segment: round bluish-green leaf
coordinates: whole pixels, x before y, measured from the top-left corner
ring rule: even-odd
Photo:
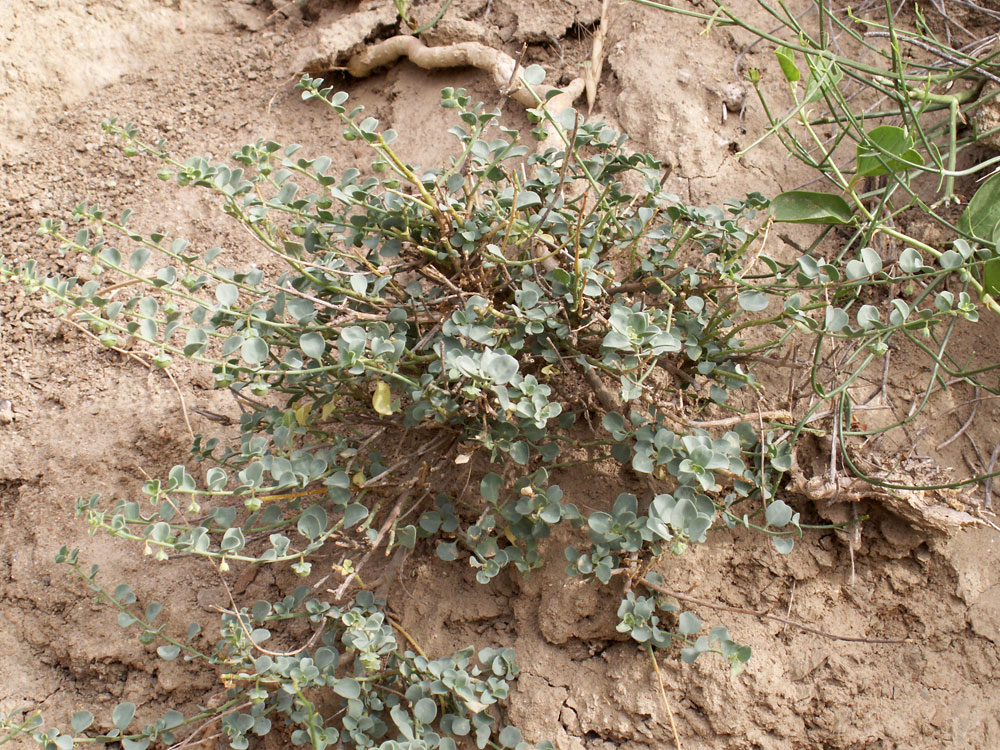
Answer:
[[[694,520],[690,522],[684,530],[686,534],[692,541],[699,542],[703,541],[707,530],[712,527],[713,517],[706,514],[699,514]]]
[[[177,658],[180,652],[180,647],[176,645],[170,645],[158,646],[157,653],[160,658],[166,661],[171,661]]]
[[[890,324],[894,326],[902,325],[907,319],[910,314],[910,308],[908,304],[902,300],[898,299],[894,299],[890,301],[891,310],[889,317]]]
[[[793,514],[793,509],[781,500],[776,500],[769,504],[765,513],[765,518],[768,526],[782,527],[789,523]]]
[[[497,503],[499,499],[499,493],[503,483],[502,477],[495,473],[489,473],[482,478],[480,485],[481,494],[484,499],[493,504]]]
[[[206,474],[206,483],[209,489],[213,491],[217,491],[224,488],[228,480],[227,473],[221,467],[212,467]]]
[[[515,202],[515,209],[521,209],[539,205],[543,202],[538,194],[528,189],[517,194]]]
[[[204,329],[200,328],[193,328],[187,331],[184,349],[183,349],[185,356],[191,356],[200,353],[208,343],[208,336]]]
[[[533,64],[526,67],[522,73],[522,77],[525,82],[532,86],[540,85],[545,79],[545,70],[541,65]]]
[[[130,702],[123,702],[116,707],[112,713],[112,722],[115,727],[121,731],[124,732],[134,717],[136,706]]]
[[[772,536],[771,538],[775,548],[780,554],[788,554],[794,549],[794,538],[787,536]]]
[[[922,256],[918,251],[912,248],[906,248],[901,253],[898,262],[900,269],[907,274],[915,274],[921,271],[924,265]]]
[[[326,347],[326,343],[322,335],[317,332],[308,332],[299,337],[299,346],[304,354],[308,357],[315,359],[321,358],[325,351]]]
[[[71,726],[74,733],[79,734],[89,728],[94,721],[94,717],[92,713],[84,710],[74,713],[71,719]]]
[[[654,471],[655,467],[651,454],[644,453],[636,453],[632,459],[632,468],[636,471],[641,473],[650,474]]]
[[[863,305],[858,311],[857,316],[858,324],[862,329],[867,330],[877,325],[880,317],[878,309],[871,305]]]
[[[288,311],[296,320],[300,322],[305,318],[314,314],[315,308],[312,302],[308,300],[297,298],[292,298],[287,300],[286,307]]]
[[[355,699],[359,697],[361,693],[361,687],[357,680],[350,678],[337,679],[333,686],[334,692],[343,697],[349,699]]]
[[[259,622],[263,622],[264,618],[270,615],[272,611],[272,604],[264,600],[259,600],[252,605],[251,612],[254,619]],[[262,668],[261,666],[255,666],[258,672],[266,671],[267,665]]]
[[[225,358],[232,354],[241,347],[245,337],[241,334],[236,334],[226,339],[222,346],[222,354]]]
[[[517,441],[511,445],[510,456],[517,463],[521,465],[526,465],[530,457],[530,451],[526,442],[524,441]]]
[[[693,635],[699,631],[701,627],[701,621],[694,613],[688,612],[683,612],[679,615],[678,622],[678,630],[684,635]]]
[[[220,543],[220,549],[224,552],[231,552],[233,553],[241,551],[245,545],[245,538],[242,529],[238,526],[227,529]]]
[[[602,419],[602,424],[605,429],[613,435],[625,435],[625,421],[623,416],[615,412],[607,412]]]
[[[170,710],[165,713],[160,721],[162,727],[167,730],[175,728],[182,725],[184,722],[184,716],[181,712],[174,710]]]
[[[841,308],[831,306],[826,308],[825,323],[824,328],[830,332],[838,332],[844,329],[849,323],[849,319],[847,313]]]
[[[759,312],[765,310],[769,303],[767,295],[762,292],[754,290],[741,292],[738,296],[739,306],[744,310],[750,312]]]
[[[947,250],[940,256],[939,261],[941,267],[947,270],[953,270],[962,266],[964,261],[960,253],[953,250]]]
[[[269,348],[267,342],[258,337],[254,337],[244,340],[241,346],[241,355],[244,361],[250,365],[256,367],[266,359],[269,355]]]
[[[127,628],[139,621],[135,617],[126,611],[123,611],[118,614],[117,620],[120,627]]]
[[[506,748],[516,748],[522,740],[522,734],[520,730],[513,726],[506,726],[500,733],[498,738],[501,745]]]
[[[321,506],[315,505],[305,510],[298,519],[297,528],[301,535],[313,541],[326,531],[328,520],[325,510]]]
[[[347,506],[344,511],[343,519],[345,528],[350,528],[365,519],[369,514],[369,509],[365,506],[359,503],[354,503]]]
[[[874,274],[881,270],[882,264],[880,256],[871,248],[861,248],[858,259],[849,261],[846,265],[846,274],[849,280],[854,280],[866,277]]]
[[[416,541],[417,530],[415,526],[411,524],[409,525],[397,528],[396,539],[396,543],[401,546],[410,549],[414,549]]]
[[[867,247],[863,247],[859,252],[859,258],[864,265],[868,273],[872,276],[882,270],[882,260],[879,254],[873,248]]]
[[[595,532],[599,534],[606,534],[610,531],[613,524],[613,518],[608,514],[604,512],[596,512],[589,517],[588,522],[589,527]]]
[[[498,385],[506,384],[518,371],[518,363],[515,358],[505,353],[488,350],[483,353],[481,361],[481,369],[488,378]]]
[[[351,275],[350,280],[351,287],[356,294],[363,295],[366,293],[368,286],[368,281],[366,275],[361,273]]]
[[[151,252],[148,248],[140,247],[131,254],[129,258],[129,264],[132,269],[137,272],[140,270],[149,258],[151,254]]]
[[[228,306],[235,304],[238,299],[239,293],[238,289],[235,285],[228,283],[223,283],[216,286],[215,294],[218,301],[221,305]]]
[[[778,195],[772,200],[771,205],[775,221],[789,223],[847,225],[853,222],[854,216],[849,205],[845,199],[837,195],[811,191],[788,191]]]
[[[434,721],[437,714],[437,708],[435,702],[430,698],[425,697],[417,701],[414,705],[412,711],[414,716],[423,724],[429,724]]]

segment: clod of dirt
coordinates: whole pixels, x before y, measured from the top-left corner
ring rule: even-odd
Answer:
[[[424,34],[425,41],[434,46],[441,46],[464,41],[486,42],[487,31],[478,24],[469,20],[445,18],[436,26]]]
[[[530,0],[513,0],[507,4],[516,17],[517,28],[516,37],[528,42],[544,42],[551,43],[565,34],[572,26],[587,27],[597,22],[601,14],[601,3],[597,0],[563,0],[553,3],[541,3]]]
[[[268,14],[264,12],[259,8],[253,5],[253,0],[239,0],[236,2],[231,2],[226,5],[226,13],[237,27],[246,29],[250,31],[258,31],[265,27],[268,20]]]
[[[924,541],[924,537],[896,516],[886,516],[880,520],[879,529],[888,543],[903,555],[908,555]]]
[[[397,21],[397,13],[394,4],[377,0],[369,0],[360,5],[357,10],[348,14],[336,13],[324,17],[315,26],[312,32],[302,43],[302,53],[294,60],[293,65],[296,70],[315,72],[327,71],[344,65],[346,60],[362,50],[366,41],[371,39],[379,30],[395,25]]]
[[[1000,88],[995,86],[989,89],[985,90],[981,98],[986,99],[992,95],[993,97],[979,106],[974,116],[974,120],[979,131],[984,132],[1000,128]],[[979,143],[989,146],[1000,151],[1000,130],[997,131],[980,139]]]
[[[720,93],[726,107],[729,112],[738,113],[742,108],[746,100],[747,93],[744,87],[740,83],[730,82],[723,87]]]
[[[977,602],[969,609],[968,618],[973,631],[982,637],[990,639],[995,645],[1000,645],[1000,586],[994,586],[981,596]]]
[[[609,602],[616,601],[617,592],[608,591],[578,579],[565,578],[548,582],[542,589],[539,610],[539,629],[547,642],[558,645],[564,644],[574,638],[587,642],[615,640],[628,640],[628,635],[617,632],[616,627],[618,620],[615,606],[609,606]]]

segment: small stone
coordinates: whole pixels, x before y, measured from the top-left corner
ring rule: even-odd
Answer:
[[[726,108],[731,112],[737,112],[741,110],[744,105],[746,98],[746,91],[740,83],[732,82],[725,85],[722,90],[721,95]]]
[[[2,399],[0,402],[0,425],[8,425],[15,421],[16,417],[13,410],[12,403],[9,399]]]

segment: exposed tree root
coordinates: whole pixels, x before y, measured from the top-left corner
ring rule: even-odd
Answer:
[[[816,502],[821,512],[834,504],[855,503],[865,500],[873,501],[922,531],[947,535],[964,526],[980,524],[979,520],[964,510],[955,507],[958,492],[945,490],[933,492],[920,490],[888,489],[874,485],[860,478],[838,475],[834,483],[825,476],[815,476],[807,478],[796,461],[790,472],[791,480],[786,488],[788,492],[800,494]]]
[[[490,74],[500,90],[526,107],[535,107],[540,99],[544,102],[544,92],[540,86],[533,90],[519,75],[514,81],[517,61],[506,53],[475,41],[461,42],[438,47],[428,47],[415,36],[395,36],[375,44],[350,58],[345,67],[349,74],[358,78],[366,77],[377,69],[391,64],[404,57],[420,67],[428,70],[458,67],[473,67]],[[578,96],[583,87],[583,79],[579,78],[570,84]]]
[[[544,95],[554,87],[547,85],[530,86],[523,78],[519,62],[506,53],[475,41],[460,42],[431,48],[415,36],[395,36],[377,43],[349,58],[343,68],[351,75],[358,78],[366,77],[379,68],[389,65],[404,57],[419,67],[430,70],[459,67],[472,67],[490,74],[501,93],[528,108],[537,107],[541,101],[552,116],[558,118],[587,88],[586,77],[578,77],[559,89],[560,93],[547,100]],[[560,149],[565,147],[560,134],[551,130],[537,149],[542,152],[551,147]],[[596,92],[596,83],[591,82],[592,90]],[[595,55],[603,54],[595,48]]]

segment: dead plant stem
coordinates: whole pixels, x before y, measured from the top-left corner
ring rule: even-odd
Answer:
[[[775,615],[765,611],[719,604],[707,600],[674,591],[644,579],[641,584],[653,591],[682,601],[716,610],[748,615],[762,619],[766,619],[792,626],[809,633],[832,640],[851,642],[877,644],[908,644],[919,642],[912,638],[898,639],[885,639],[844,636],[826,632],[792,619]]]
[[[676,750],[681,750],[681,745],[674,717],[665,690],[660,669],[651,645],[647,645],[647,650],[649,654],[656,674],[661,700],[667,712],[674,740]]]

